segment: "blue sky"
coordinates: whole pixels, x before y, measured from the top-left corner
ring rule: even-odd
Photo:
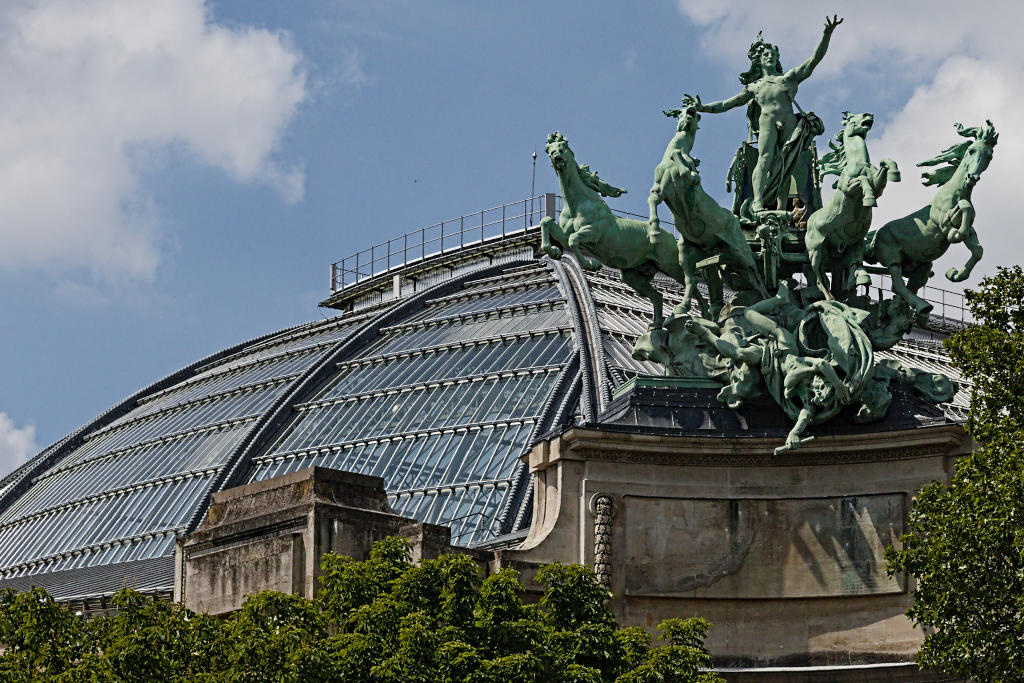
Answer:
[[[538,151],[537,190],[554,191],[556,182],[542,150],[546,134],[563,130],[579,159],[628,192],[614,206],[644,212],[653,170],[674,127],[660,112],[694,91],[708,101],[736,94],[747,48],[759,28],[780,47],[785,69],[807,59],[820,35],[827,6],[810,0],[757,5],[717,0],[618,2],[281,2],[174,0],[13,0],[0,8],[0,173],[0,466],[3,472],[144,385],[200,357],[254,336],[329,314],[315,306],[328,292],[328,264],[371,244],[439,220],[523,198],[530,192],[531,152]],[[975,191],[979,233],[987,251],[977,276],[1022,259],[1009,199],[1014,194],[1010,169],[1024,157],[1015,129],[1024,98],[1016,88],[1024,57],[1015,33],[1021,21],[998,2],[973,2],[970,15],[943,1],[893,3],[865,0],[848,13],[825,60],[797,96],[803,108],[821,114],[831,136],[845,108],[877,114],[869,144],[875,162],[891,155],[903,168],[903,183],[889,187],[876,212],[877,225],[928,202],[913,164],[955,142],[954,121],[976,125],[989,115],[1002,133],[992,166]],[[704,116],[695,148],[706,189],[724,203],[724,172],[746,129],[743,112]],[[955,246],[936,272],[966,261],[966,250]],[[932,284],[954,288],[939,275]]]

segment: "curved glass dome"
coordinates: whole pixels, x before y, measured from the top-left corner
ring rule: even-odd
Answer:
[[[585,274],[570,257],[558,262],[533,257],[538,231],[533,227],[368,278],[333,295],[327,304],[345,310],[340,316],[274,333],[215,354],[149,386],[46,450],[0,482],[0,586],[42,585],[63,600],[109,595],[127,583],[147,592],[171,592],[176,538],[197,528],[213,492],[312,466],[324,466],[383,477],[394,511],[421,521],[450,526],[456,545],[485,545],[529,527],[531,505],[529,477],[520,458],[542,434],[577,420],[592,421],[609,402],[613,389],[638,372],[658,374],[658,368],[633,360],[630,346],[650,321],[650,304],[630,291],[612,270]],[[940,347],[930,341],[907,341],[887,353],[906,363],[953,374]],[[670,307],[681,299],[677,284],[658,280]]]

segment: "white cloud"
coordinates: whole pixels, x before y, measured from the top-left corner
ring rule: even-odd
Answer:
[[[920,170],[915,165],[961,139],[952,128],[954,121],[977,126],[990,117],[1001,134],[991,165],[972,195],[978,215],[975,224],[986,254],[970,280],[957,286],[942,276],[950,266],[962,266],[970,254],[962,245],[954,245],[936,265],[930,285],[953,290],[976,285],[981,275],[994,272],[995,266],[1024,262],[1024,247],[1016,233],[1016,205],[1009,200],[1019,193],[1015,169],[1024,167],[1024,143],[1013,128],[1024,108],[1024,93],[1018,84],[1024,68],[1024,44],[1017,35],[1024,16],[1023,6],[989,1],[974,2],[968,7],[951,0],[894,3],[880,0],[865,0],[852,8],[834,34],[828,53],[802,92],[814,89],[841,103],[839,107],[864,112],[857,95],[881,88],[907,93],[906,102],[880,117],[868,144],[874,161],[891,156],[900,164],[903,182],[887,189],[875,213],[874,227],[926,205],[935,191],[920,184]],[[746,50],[758,30],[764,29],[766,40],[779,44],[784,67],[790,68],[809,56],[820,36],[828,6],[812,0],[792,0],[782,3],[760,4],[703,0],[677,0],[680,11],[701,27],[704,50],[735,69],[747,68]],[[706,93],[705,100],[730,94],[735,82],[723,84],[723,93]],[[836,122],[825,121],[832,130]]]
[[[35,426],[30,424],[20,428],[15,427],[13,420],[4,412],[0,412],[0,476],[4,476],[39,451],[39,447],[35,444]]]
[[[834,33],[827,56],[818,68],[822,74],[834,74],[855,65],[887,64],[886,70],[874,73],[879,79],[894,79],[927,72],[950,56],[963,54],[996,56],[1020,56],[1019,28],[1024,11],[1010,3],[993,0],[977,0],[968,7],[955,0],[914,0],[902,2],[887,0],[863,0],[844,11],[839,3],[831,6],[816,0],[786,0],[782,2],[756,3],[722,0],[677,0],[679,10],[703,30],[701,43],[705,50],[726,59],[732,64],[745,67],[747,48],[759,30],[764,30],[765,39],[780,46],[783,65],[788,69],[809,57],[820,37],[826,14],[837,14],[845,20]]]
[[[903,179],[879,200],[875,225],[907,214],[929,203],[936,188],[923,188],[917,163],[932,157],[950,145],[964,140],[954,132],[952,124],[957,121],[974,127],[990,117],[1001,134],[990,165],[971,195],[977,213],[975,226],[986,253],[972,277],[964,284],[969,287],[977,284],[982,274],[994,273],[996,266],[1024,262],[1024,247],[1020,240],[1016,204],[1012,199],[1020,193],[1020,181],[1014,169],[1024,167],[1024,141],[1013,126],[1018,117],[1014,113],[1024,110],[1024,95],[1015,84],[1021,67],[1004,62],[953,56],[942,63],[933,81],[916,89],[901,111],[897,112],[878,137],[869,141],[874,162],[888,155],[900,163]],[[951,284],[943,275],[949,267],[961,267],[970,255],[962,244],[952,245],[946,255],[937,264],[930,285],[947,289],[961,289],[964,285]]]
[[[356,86],[362,86],[368,84],[370,80],[366,72],[363,58],[357,47],[353,46],[349,46],[341,49],[337,72],[339,81],[345,85]]]
[[[104,280],[150,279],[161,257],[161,217],[140,180],[140,151],[173,146],[186,150],[202,163],[218,168],[237,181],[269,184],[288,202],[301,199],[304,183],[303,169],[284,166],[274,158],[283,132],[307,93],[300,56],[282,34],[246,26],[225,27],[214,22],[203,0],[45,0],[41,2],[9,1],[0,11],[0,88],[4,93],[0,123],[0,268],[44,267],[81,268]]]

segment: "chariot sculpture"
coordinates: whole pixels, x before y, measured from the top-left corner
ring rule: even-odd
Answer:
[[[917,166],[939,167],[924,174],[924,185],[939,185],[930,205],[872,231],[873,210],[889,184],[901,180],[896,160],[886,159],[872,166],[867,141],[875,116],[846,112],[827,153],[819,158],[815,138],[825,132],[821,119],[796,104],[796,90],[826,55],[831,36],[843,19],[827,19],[821,40],[810,59],[788,71],[782,70],[778,48],[758,36],[749,49],[750,69],[740,75],[742,92],[725,100],[704,104],[697,95],[684,95],[681,108],[668,110],[676,129],[655,169],[647,222],[616,217],[603,198],[624,194],[578,163],[564,134],[551,133],[545,148],[559,181],[565,205],[558,220],[543,219],[541,251],[555,260],[570,252],[584,269],[616,268],[626,284],[652,303],[651,327],[634,344],[634,357],[663,365],[666,375],[721,383],[718,400],[732,408],[759,401],[774,401],[794,424],[776,454],[795,449],[810,439],[804,432],[851,406],[856,422],[882,419],[891,401],[890,382],[901,380],[929,402],[951,401],[956,387],[948,378],[911,369],[874,355],[896,344],[913,325],[926,323],[933,306],[917,294],[932,275],[932,263],[954,244],[963,243],[971,253],[964,267],[946,272],[949,281],[965,281],[983,253],[974,226],[973,190],[990,161],[999,136],[990,120],[977,127],[954,126],[963,140]],[[736,192],[731,210],[722,207],[703,190],[698,158],[692,156],[701,113],[723,112],[747,104],[748,140],[740,145],[728,173],[727,189]],[[666,316],[661,293],[652,283],[658,272],[683,285],[683,300]],[[871,272],[891,274],[894,297],[872,301],[862,292]],[[661,203],[668,207],[679,237],[665,231],[657,214]],[[835,174],[834,192],[822,202],[821,177]],[[707,301],[697,287],[703,279]]]

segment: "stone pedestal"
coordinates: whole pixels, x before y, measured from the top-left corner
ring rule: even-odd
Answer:
[[[194,611],[220,615],[238,609],[246,596],[265,589],[312,597],[315,592],[321,557],[328,551],[364,560],[374,542],[392,534],[406,536],[412,543],[414,560],[435,557],[450,550],[450,530],[398,516],[391,510],[380,478],[316,467],[215,493],[205,520],[196,531],[180,541],[176,549],[175,598]]]
[[[534,516],[529,536],[515,556],[519,562],[583,562],[601,568],[615,597],[611,605],[621,624],[654,628],[663,618],[702,616],[714,623],[707,644],[719,666],[733,668],[746,680],[765,667],[797,667],[788,675],[797,676],[801,667],[867,665],[868,678],[846,678],[835,670],[828,680],[919,680],[905,677],[910,668],[876,665],[911,662],[923,638],[904,615],[909,603],[907,579],[887,576],[884,547],[898,543],[914,493],[931,481],[947,481],[955,459],[968,451],[970,443],[960,426],[936,419],[911,429],[822,434],[796,452],[773,456],[780,436],[669,436],[666,430],[618,429],[614,423],[571,429],[536,445],[527,458],[535,481]]]

